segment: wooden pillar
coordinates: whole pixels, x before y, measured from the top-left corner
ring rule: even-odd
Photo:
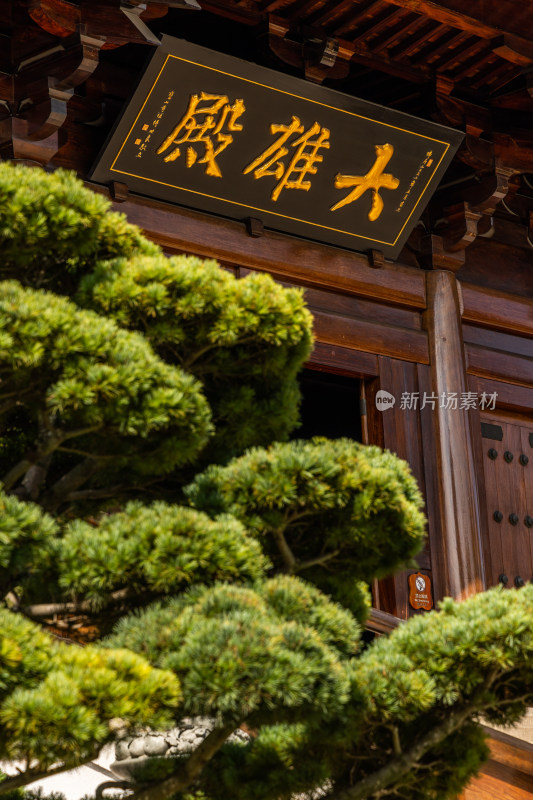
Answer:
[[[423,391],[437,397],[434,410],[429,404],[422,412],[424,459],[426,467],[426,487],[440,531],[433,531],[431,546],[435,587],[437,596],[450,595],[459,599],[480,592],[486,587],[482,547],[482,508],[478,486],[470,415],[471,411],[461,407],[462,393],[468,392],[468,386],[461,323],[461,289],[452,271],[439,269],[427,271],[427,310],[424,317],[429,342],[430,368],[425,371],[426,379],[420,382],[420,398],[423,405]],[[442,400],[453,394],[458,398],[457,408],[449,407]]]

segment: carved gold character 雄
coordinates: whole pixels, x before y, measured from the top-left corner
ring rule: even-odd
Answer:
[[[180,145],[187,145],[186,156],[186,164],[189,168],[197,161],[199,153],[194,145],[203,145],[203,154],[197,163],[206,165],[205,173],[210,176],[223,177],[216,160],[217,156],[233,142],[232,133],[243,129],[242,124],[237,123],[237,119],[245,112],[243,99],[237,99],[231,106],[227,96],[202,92],[200,95],[194,94],[190,96],[188,108],[178,124],[164,141],[157,151],[158,156],[173,147],[164,159],[165,163],[175,161],[181,154]]]
[[[323,156],[317,152],[321,149],[330,149],[329,137],[330,131],[326,128],[322,128],[316,121],[306,132],[299,118],[293,115],[290,125],[271,124],[270,129],[273,135],[280,134],[277,140],[243,170],[244,175],[253,171],[255,180],[267,176],[274,176],[278,181],[271,194],[271,199],[276,202],[283,188],[309,191],[311,184],[311,180],[305,180],[306,176],[317,174],[317,164],[323,161]],[[296,148],[287,165],[283,160],[289,152],[288,147]],[[291,142],[288,140],[295,134],[303,134]]]
[[[335,178],[335,187],[339,189],[350,187],[356,187],[347,196],[332,206],[330,210],[334,211],[357,200],[368,190],[372,189],[372,200],[371,209],[368,214],[368,220],[373,221],[378,219],[384,207],[383,199],[378,191],[383,188],[393,190],[399,187],[399,180],[391,174],[383,172],[394,152],[394,148],[391,144],[375,145],[376,159],[370,170],[364,175],[345,175],[338,173]]]

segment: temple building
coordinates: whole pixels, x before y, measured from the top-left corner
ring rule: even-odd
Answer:
[[[461,599],[498,583],[516,588],[533,579],[533,4],[514,0],[185,0],[143,3],[129,0],[0,0],[0,157],[49,169],[74,169],[92,190],[103,193],[168,254],[185,252],[214,258],[239,277],[253,271],[267,272],[285,285],[302,287],[315,321],[316,346],[302,376],[303,425],[297,436],[347,436],[387,448],[408,461],[426,499],[429,538],[416,568],[374,584],[370,630],[381,636],[412,614],[424,614],[446,595]],[[533,798],[533,716],[515,730],[491,732],[491,759],[463,795],[463,800]]]

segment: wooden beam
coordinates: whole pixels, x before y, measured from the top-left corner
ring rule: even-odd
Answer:
[[[427,364],[429,360],[427,336],[424,331],[416,331],[375,323],[365,318],[353,318],[317,311],[313,311],[315,337],[321,342],[333,345],[341,345],[348,348],[391,357],[397,359]]]
[[[503,293],[470,284],[462,283],[462,293],[464,306],[463,321],[477,323],[500,331],[521,333],[533,337],[533,300]]]
[[[244,222],[231,221],[130,195],[127,200],[116,205],[116,210],[126,214],[129,221],[142,227],[148,236],[171,252],[189,252],[230,263],[268,272],[275,276],[303,286],[340,290],[346,294],[371,298],[413,309],[425,309],[424,274],[420,271],[387,262],[382,269],[371,268],[366,256],[266,230],[264,236],[256,238],[248,236]],[[98,184],[86,183],[92,190],[108,194],[107,190]]]
[[[477,394],[480,395],[484,392],[488,395],[496,393],[498,409],[510,410],[516,413],[524,414],[529,422],[533,413],[533,387],[522,387],[502,381],[498,381],[478,376],[471,376],[470,380],[475,383],[477,390]]]
[[[515,356],[522,356],[530,359],[533,352],[533,340],[527,337],[491,330],[485,327],[463,323],[463,337],[465,344],[474,345],[492,350],[497,350]]]
[[[533,358],[520,356],[493,350],[468,343],[465,348],[469,373],[493,379],[500,379],[512,383],[529,387],[533,386]],[[533,353],[533,341],[529,352]]]
[[[412,11],[426,16],[434,20],[451,27],[461,29],[482,38],[491,38],[502,32],[478,19],[471,17],[465,13],[460,13],[449,9],[442,3],[431,0],[388,0],[389,3]]]
[[[376,355],[350,349],[342,346],[326,344],[316,340],[312,353],[304,366],[312,368],[319,371],[336,373],[352,377],[374,377],[378,375],[378,359]]]
[[[390,633],[393,630],[400,624],[402,620],[393,615],[375,608],[372,608],[365,624],[365,628],[379,635]]]
[[[474,453],[474,448],[469,411],[465,408],[442,407],[440,399],[454,393],[459,399],[468,388],[461,326],[461,308],[460,289],[453,273],[442,270],[434,270],[427,273],[427,289],[428,307],[425,318],[428,335],[431,361],[428,386],[420,385],[420,391],[438,397],[434,408],[428,404],[421,412],[424,460],[431,468],[426,471],[427,502],[440,520],[440,535],[432,538],[432,564],[438,567],[438,575],[434,572],[436,597],[449,594],[456,598],[464,598],[483,590],[486,584],[482,550],[482,510]]]
[[[501,57],[518,64],[524,65],[524,58],[530,63],[533,57],[533,43],[528,39],[514,35],[508,31],[503,31],[465,13],[450,9],[442,2],[436,2],[432,0],[387,0],[389,3],[425,16],[438,22],[467,32],[475,36],[485,39],[492,39],[506,33],[505,42],[499,45],[498,53]]]

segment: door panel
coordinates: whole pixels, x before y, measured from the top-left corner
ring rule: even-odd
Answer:
[[[533,579],[533,527],[528,527],[529,517],[533,517],[533,424],[526,424],[486,415],[482,417],[482,424],[483,447],[483,460],[488,513],[490,582],[494,586],[502,574],[508,577],[508,587],[516,585],[516,581],[529,581]]]

